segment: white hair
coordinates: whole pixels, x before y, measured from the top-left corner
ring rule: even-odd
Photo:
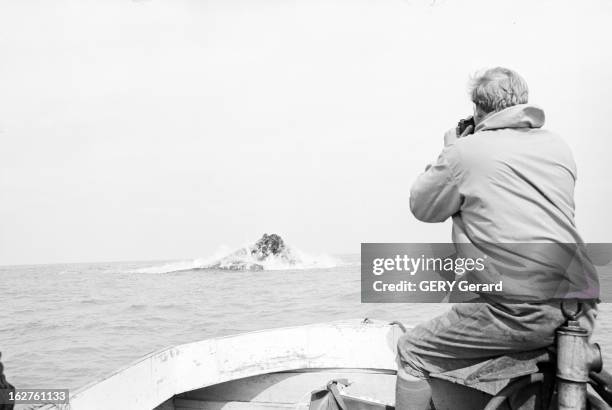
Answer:
[[[469,88],[469,92],[473,103],[486,113],[496,112],[518,104],[523,104],[528,102],[528,90],[527,83],[519,74],[512,70],[501,67],[495,67],[475,74],[471,79]]]

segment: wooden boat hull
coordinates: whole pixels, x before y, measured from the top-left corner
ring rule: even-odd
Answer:
[[[398,327],[379,322],[352,320],[348,321],[275,329],[211,339],[177,346],[153,353],[102,380],[85,387],[71,395],[69,408],[76,410],[92,410],[114,408],[138,410],[189,408],[218,409],[258,408],[303,408],[309,399],[309,392],[322,387],[331,379],[344,376],[355,382],[350,388],[380,401],[393,401],[396,365],[396,342],[402,332]],[[226,392],[239,392],[231,396]]]

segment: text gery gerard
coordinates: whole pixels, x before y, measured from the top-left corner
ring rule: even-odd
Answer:
[[[377,292],[413,292],[417,291],[432,292],[451,292],[456,289],[460,291],[471,292],[503,292],[503,282],[501,281],[494,283],[480,284],[470,283],[466,280],[456,281],[421,281],[417,283],[404,280],[396,283],[385,283],[382,281],[377,281],[373,282],[373,290]]]

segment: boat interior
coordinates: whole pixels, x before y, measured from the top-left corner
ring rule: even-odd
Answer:
[[[335,379],[346,379],[350,384],[345,388],[341,388],[341,396],[357,398],[364,403],[371,403],[371,409],[392,409],[395,398],[395,372],[387,370],[345,369],[300,369],[243,378],[179,394],[171,398],[156,408],[156,410],[191,410],[290,409],[309,409],[312,393],[325,388],[328,382]]]

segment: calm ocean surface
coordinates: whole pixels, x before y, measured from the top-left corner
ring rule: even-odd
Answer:
[[[414,324],[445,311],[450,305],[428,304],[360,304],[359,255],[341,257],[342,262],[333,268],[250,272],[214,271],[196,270],[167,273],[163,262],[49,265],[0,267],[0,349],[8,378],[17,388],[79,388],[152,351],[178,344],[247,331],[352,318],[368,317]],[[606,363],[612,363],[612,304],[602,304],[595,339],[602,345]]]

